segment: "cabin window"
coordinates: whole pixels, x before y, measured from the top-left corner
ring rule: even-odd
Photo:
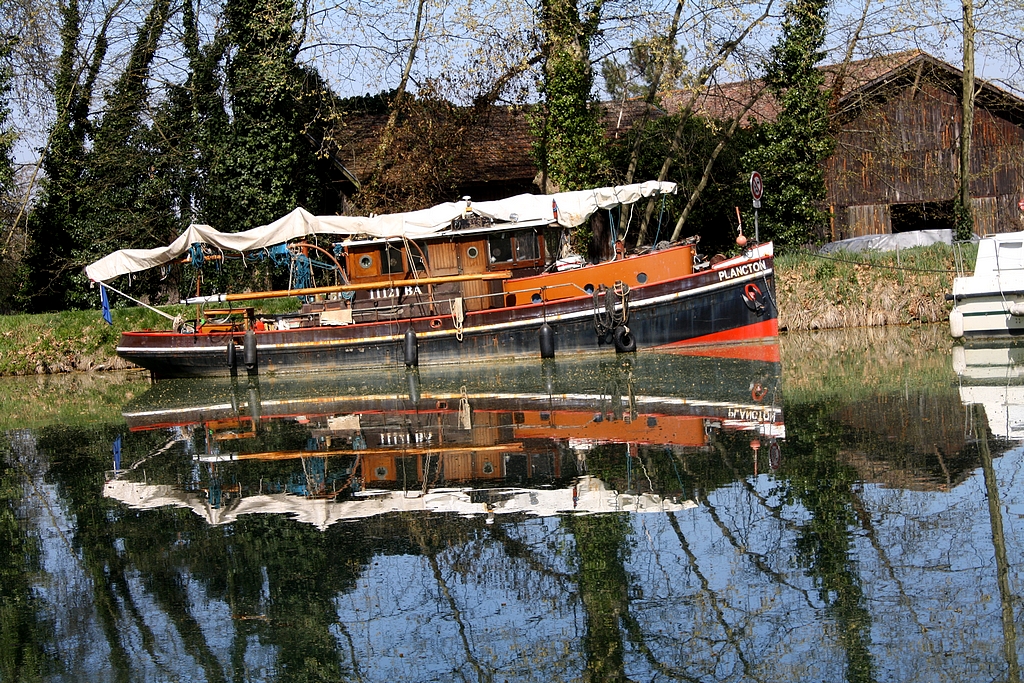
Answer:
[[[490,263],[522,262],[533,261],[540,259],[537,235],[533,230],[522,230],[514,232],[504,232],[491,235],[488,240]]]
[[[371,256],[367,255],[362,255],[359,260],[359,267],[365,270],[371,268],[373,264],[373,260]]]
[[[998,263],[998,267],[1002,270],[1020,269],[1024,267],[1024,243],[1020,242],[1000,242],[998,245],[998,251],[997,255]]]
[[[488,242],[489,254],[491,263],[496,263],[509,262],[513,260],[512,239],[511,234],[503,232],[490,236]]]
[[[476,259],[479,254],[478,248],[474,246],[470,246],[466,252],[467,256],[471,259]]]
[[[426,272],[426,269],[423,258],[420,254],[416,253],[407,252],[407,257],[410,264],[410,270],[413,270],[417,273],[422,274]]]
[[[382,269],[385,274],[400,274],[405,272],[404,264],[402,256],[402,249],[386,244],[382,249]]]
[[[532,261],[539,259],[539,250],[537,236],[533,231],[521,231],[514,234],[514,238],[517,261]]]

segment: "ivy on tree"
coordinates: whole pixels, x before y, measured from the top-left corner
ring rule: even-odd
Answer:
[[[543,98],[540,112],[534,120],[534,156],[548,181],[563,192],[591,187],[601,179],[605,169],[603,133],[599,117],[600,113],[593,96],[594,75],[589,55],[589,45],[597,30],[602,4],[599,0],[582,12],[576,0],[543,0],[541,21],[544,38],[544,80],[540,87]]]
[[[833,152],[835,142],[829,127],[829,92],[824,86],[824,75],[815,66],[822,58],[828,0],[791,0],[786,9],[782,35],[777,44],[772,47],[764,78],[767,88],[781,107],[775,120],[760,127],[758,131],[759,144],[746,155],[747,169],[759,171],[764,179],[765,190],[761,215],[761,227],[782,248],[798,246],[813,241],[816,228],[825,223],[828,214],[820,207],[825,195],[823,162]]]

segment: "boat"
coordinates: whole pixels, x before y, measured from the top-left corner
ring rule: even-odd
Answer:
[[[952,294],[946,297],[954,303],[949,318],[951,335],[957,339],[1013,336],[1024,334],[1024,231],[989,235],[980,239],[974,273],[969,276],[959,276],[954,279]]]
[[[781,364],[776,343],[749,357],[650,354],[609,360],[591,355],[572,355],[535,364],[509,362],[339,373],[291,374],[269,377],[174,379],[156,383],[126,404],[122,413],[129,431],[124,451],[137,454],[130,465],[117,460],[105,480],[104,495],[136,508],[189,507],[211,524],[227,524],[246,514],[285,514],[323,529],[335,523],[399,512],[445,512],[465,516],[587,514],[606,512],[667,512],[694,507],[677,475],[687,455],[749,444],[756,474],[759,460],[775,471],[781,464],[781,444],[786,437],[781,390]],[[651,471],[677,472],[668,478],[668,490],[656,490]],[[610,476],[596,476],[611,461]]]
[[[206,376],[458,363],[506,358],[550,358],[557,355],[601,351],[622,353],[691,345],[732,344],[778,337],[772,243],[743,244],[740,255],[705,258],[697,254],[697,237],[627,253],[615,227],[633,223],[633,206],[642,199],[664,197],[677,191],[675,183],[652,182],[548,195],[522,195],[498,201],[474,202],[468,198],[414,212],[367,217],[315,216],[299,208],[273,223],[240,233],[222,233],[208,226],[192,225],[167,248],[116,251],[85,268],[90,280],[117,292],[110,282],[131,273],[183,261],[198,265],[232,255],[285,254],[296,273],[316,260],[335,281],[327,286],[291,279],[287,289],[262,292],[199,294],[181,301],[196,308],[192,321],[176,320],[173,329],[124,332],[116,349],[122,358],[149,370],[154,378]],[[590,261],[566,251],[567,232],[593,220],[608,225],[607,258]],[[272,315],[257,313],[254,300],[297,296],[302,302],[298,311]]]

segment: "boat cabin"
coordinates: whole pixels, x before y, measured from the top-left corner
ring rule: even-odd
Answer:
[[[693,246],[685,244],[674,258],[653,260],[639,268],[626,261],[620,244],[614,260],[599,264],[586,265],[580,257],[555,260],[557,239],[546,240],[547,224],[510,228],[507,224],[495,225],[477,216],[453,222],[452,230],[424,239],[395,239],[345,240],[332,245],[342,280],[348,285],[343,291],[307,296],[299,315],[264,319],[266,326],[313,326],[367,322],[449,314],[455,305],[464,312],[527,305],[573,297],[600,295],[612,288],[632,287],[693,273]]]

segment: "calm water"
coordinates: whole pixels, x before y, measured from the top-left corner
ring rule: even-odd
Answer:
[[[951,349],[941,328],[786,336],[779,345],[723,357],[647,354],[399,372],[150,384],[139,374],[0,381],[0,442],[0,681],[1019,681],[1024,495],[1024,357],[1019,349]]]

